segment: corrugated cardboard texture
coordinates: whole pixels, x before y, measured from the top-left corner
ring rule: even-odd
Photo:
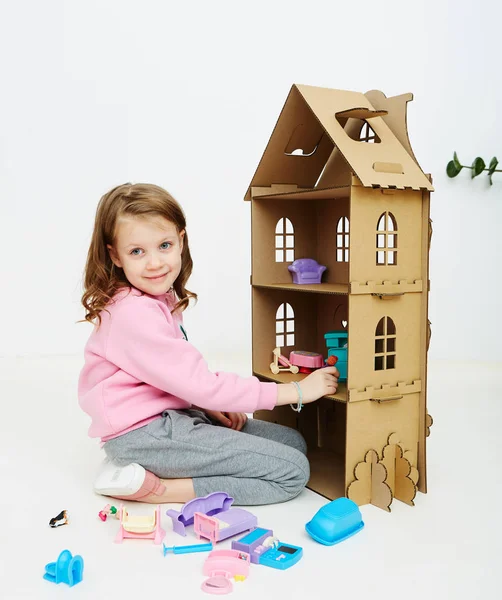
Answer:
[[[366,187],[433,189],[430,182],[421,170],[412,153],[406,129],[406,104],[411,98],[407,95],[388,99],[374,91],[365,95],[361,93],[302,85],[293,85],[246,195],[247,200],[251,199],[251,187],[261,186],[265,187],[275,184],[293,184],[305,188],[322,188],[349,184],[351,173],[355,173]],[[360,130],[367,122],[380,143],[366,143],[359,139]],[[380,104],[386,104],[386,108],[378,113],[372,105],[368,96]]]
[[[420,356],[420,360],[421,378],[424,383],[420,397],[419,445],[418,466],[420,477],[418,484],[418,488],[423,494],[427,492],[426,438],[427,436],[427,387],[425,383],[427,380],[427,354],[429,346],[431,333],[430,322],[428,318],[429,263],[429,255],[432,233],[432,226],[430,218],[430,191],[423,191],[422,198],[422,213],[421,217],[422,231],[421,243],[422,265],[422,280],[427,283],[424,289],[421,300],[420,331],[421,329]]]
[[[427,422],[426,392],[429,327],[427,316],[429,235],[429,179],[420,170],[410,149],[406,125],[406,107],[410,94],[387,99],[379,92],[364,94],[294,85],[246,196],[251,201],[252,239],[252,307],[253,371],[260,379],[282,383],[301,380],[307,375],[282,372],[275,375],[270,371],[273,349],[279,346],[287,358],[291,350],[304,350],[328,355],[324,334],[335,329],[348,331],[348,382],[340,382],[337,393],[305,407],[299,415],[287,407],[255,415],[297,428],[307,439],[312,476],[308,486],[331,499],[346,494],[356,466],[369,460],[370,481],[354,487],[353,492],[387,509],[393,497],[382,476],[385,465],[372,457],[369,451],[381,452],[393,431],[399,433],[399,446],[386,451],[392,453],[392,487],[396,496],[411,504],[417,482],[420,490],[426,492],[426,445]],[[312,258],[327,268],[319,284],[295,285],[287,267],[296,258]],[[278,309],[282,306],[292,310],[294,341],[277,340]],[[290,257],[277,251],[286,240],[276,234],[288,220]],[[375,143],[360,142],[361,119],[372,128]],[[345,228],[341,237],[339,226],[343,221]],[[340,238],[345,248],[340,256]]]
[[[295,184],[300,187],[307,188],[313,188],[333,149],[333,141],[325,133],[323,128],[302,97],[297,88],[293,85],[271,137],[246,194],[246,200],[251,198],[250,190],[251,186],[269,186],[274,183],[285,184]],[[303,150],[302,156],[291,154],[296,150]]]
[[[362,389],[370,385],[377,388],[384,384],[396,385],[400,382],[411,383],[420,378],[420,349],[421,335],[419,318],[421,294],[409,293],[390,300],[383,300],[371,295],[350,295],[349,300],[349,315],[348,319],[350,330],[348,361],[350,389]],[[375,370],[375,362],[378,326],[382,319],[392,320],[395,327],[395,336],[392,340],[395,351],[394,369]],[[388,335],[387,340],[382,340],[382,349],[385,350],[385,341],[389,352],[391,338]]]
[[[409,459],[412,465],[417,467],[417,455],[419,432],[419,394],[411,394],[400,399],[390,401],[386,403],[380,403],[369,401],[347,403],[347,422],[346,465],[348,477],[346,482],[347,486],[351,481],[354,468],[363,458],[369,449],[381,449],[387,445],[389,432],[398,431],[403,450],[410,451]]]
[[[274,199],[291,200],[331,200],[349,197],[350,193],[350,185],[346,184],[337,186],[320,189],[321,188],[308,189],[300,188],[293,185],[274,185],[267,187],[252,187],[251,189],[253,198],[261,197],[270,200]],[[348,172],[348,181],[350,182],[352,175]]]
[[[368,120],[371,127],[381,143],[365,143],[351,138],[344,129],[346,122],[339,113],[355,108],[363,107],[373,111],[375,110],[366,96],[360,93],[301,85],[296,86],[326,132],[364,186],[370,187],[374,186],[433,190],[432,186],[425,175],[391,130],[382,117],[375,117]],[[401,173],[378,172],[372,167],[376,163],[389,163],[401,165]]]
[[[380,282],[388,280],[396,283],[402,280],[411,282],[422,279],[422,193],[410,190],[403,191],[397,190],[391,194],[383,194],[382,190],[365,188],[357,185],[352,188],[350,209],[351,221],[351,248],[350,281],[364,283],[370,280]],[[385,213],[390,213],[396,223],[397,246],[396,251],[397,265],[377,265],[376,255],[377,231],[381,217]]]
[[[348,262],[337,262],[336,243],[336,225],[341,217],[349,215],[348,189],[346,197],[333,200],[313,200],[306,202],[296,202],[289,200],[272,200],[261,197],[252,201],[252,281],[253,285],[288,284],[297,289],[298,286],[293,285],[291,275],[283,262],[275,262],[276,227],[280,219],[286,217],[299,226],[294,229],[294,252],[296,258],[307,257],[316,257],[317,262],[328,267],[322,278],[322,284],[347,284],[342,293],[348,293]],[[338,291],[335,287],[331,291]],[[330,290],[325,286],[326,291]]]
[[[390,434],[388,444],[383,448],[382,453],[381,463],[385,465],[387,472],[386,482],[389,486],[395,498],[409,505],[414,506],[413,498],[415,498],[417,489],[416,484],[418,480],[418,470],[410,464],[409,459],[414,460],[409,450],[405,455],[397,434]]]
[[[300,293],[279,288],[274,289],[254,287],[252,298],[253,340],[253,372],[264,379],[281,382],[300,381],[306,375],[284,372],[274,375],[270,370],[270,364],[273,359],[273,350],[276,346],[276,315],[279,305],[288,303],[294,308],[295,322],[295,342],[294,346],[282,348],[282,352],[288,359],[290,351],[302,349],[327,355],[324,335],[327,331],[344,328],[342,322],[346,319],[347,311],[347,296],[335,294],[320,294]],[[336,394],[333,399],[343,402],[347,401],[347,388],[344,383],[340,383]]]
[[[386,482],[388,474],[385,466],[379,460],[377,452],[373,450],[369,450],[366,454],[364,460],[356,465],[353,475],[354,479],[349,485],[347,489],[347,497],[355,502],[359,505],[369,504],[370,503],[389,512],[393,497],[391,488]]]
[[[365,95],[376,110],[382,110],[388,113],[382,117],[384,121],[389,127],[398,140],[418,166],[420,166],[412,150],[408,135],[407,126],[407,103],[413,100],[413,95],[409,93],[388,98],[380,91],[374,90],[365,93]]]

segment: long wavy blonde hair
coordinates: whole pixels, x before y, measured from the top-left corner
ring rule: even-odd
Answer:
[[[185,286],[191,274],[193,266],[186,230],[186,220],[182,208],[166,190],[153,184],[136,184],[126,183],[114,188],[102,197],[97,208],[93,233],[88,253],[84,274],[84,292],[81,301],[85,309],[85,320],[91,323],[101,324],[100,313],[106,306],[120,288],[130,286],[122,269],[116,266],[111,260],[107,245],[113,245],[116,231],[117,218],[124,216],[140,217],[151,216],[161,216],[175,225],[178,233],[185,230],[181,260],[182,264],[180,273],[173,285],[178,301],[173,310],[183,310],[188,306],[190,298],[197,299],[197,294],[189,291]]]

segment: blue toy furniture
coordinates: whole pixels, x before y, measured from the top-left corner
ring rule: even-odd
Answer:
[[[340,374],[339,381],[344,383],[347,379],[347,370],[348,332],[345,330],[335,330],[326,333],[324,336],[328,350],[328,358],[335,355],[338,359],[336,366]]]
[[[364,526],[359,508],[356,503],[349,499],[343,497],[332,501],[320,508],[311,521],[305,525],[306,530],[313,539],[324,545],[333,545],[345,540],[361,530]]]
[[[295,260],[292,264],[288,266],[288,270],[292,273],[293,283],[298,284],[317,284],[321,283],[321,278],[323,273],[326,269],[326,266],[320,265],[313,259],[305,258]]]
[[[232,542],[232,549],[241,551],[249,554],[252,563],[268,566],[277,569],[284,570],[296,564],[301,558],[303,554],[303,548],[284,543],[273,537],[273,531],[271,530],[257,527],[240,539]]]
[[[56,562],[48,563],[45,567],[46,572],[43,577],[46,580],[57,584],[62,583],[66,583],[71,587],[82,581],[84,563],[83,558],[79,555],[72,556],[71,552],[65,548],[60,554]]]

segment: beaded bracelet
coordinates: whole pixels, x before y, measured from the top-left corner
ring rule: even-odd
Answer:
[[[302,391],[298,382],[294,381],[293,380],[292,384],[296,387],[298,398],[296,409],[291,403],[290,406],[294,411],[299,413],[301,410],[303,406],[303,395]]]

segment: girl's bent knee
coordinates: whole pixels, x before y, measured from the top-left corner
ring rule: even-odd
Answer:
[[[304,454],[301,454],[301,459],[299,465],[300,473],[299,478],[301,487],[300,491],[306,486],[310,478],[310,466],[309,462],[307,458]]]
[[[292,430],[296,433],[295,440],[295,447],[304,455],[306,455],[307,451],[307,444],[302,434],[296,430]]]
[[[299,495],[308,483],[310,476],[310,466],[307,457],[298,451],[295,462],[292,466],[291,475],[286,485],[283,487],[285,495],[284,500],[289,500],[294,498]]]

